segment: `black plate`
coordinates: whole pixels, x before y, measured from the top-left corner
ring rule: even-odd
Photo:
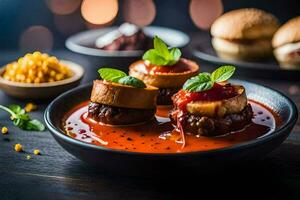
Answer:
[[[265,78],[292,80],[300,80],[300,70],[295,70],[281,69],[274,57],[269,58],[255,62],[245,61],[240,61],[226,60],[219,57],[217,55],[211,44],[211,37],[208,33],[204,33],[199,36],[197,40],[198,42],[193,44],[191,47],[192,54],[197,58],[204,61],[219,65],[230,64],[239,67],[239,73],[248,77]]]
[[[294,103],[287,97],[280,93],[269,88],[252,83],[237,80],[232,82],[239,84],[244,85],[246,89],[249,98],[261,103],[267,105],[280,115],[282,120],[282,124],[269,134],[263,137],[230,147],[221,149],[206,151],[174,154],[142,153],[129,152],[118,150],[109,149],[101,146],[97,146],[73,139],[65,134],[61,127],[61,121],[66,113],[76,105],[89,99],[92,86],[91,84],[79,87],[63,94],[56,98],[47,108],[44,116],[46,124],[48,128],[58,143],[70,153],[82,160],[98,166],[102,169],[111,171],[114,173],[148,175],[155,173],[168,171],[169,174],[171,170],[176,171],[183,168],[190,172],[194,170],[211,169],[215,166],[224,165],[251,159],[256,159],[262,157],[282,143],[289,134],[297,120],[297,109]]]

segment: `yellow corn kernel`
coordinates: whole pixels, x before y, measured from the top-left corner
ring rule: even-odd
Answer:
[[[23,57],[19,58],[17,62],[18,62],[18,63],[20,66],[23,62],[23,58],[21,58]],[[17,64],[15,65],[13,66],[19,66]]]
[[[37,105],[33,103],[28,103],[24,106],[26,107],[24,108],[26,112],[30,112],[37,109]]]
[[[46,61],[44,63],[43,61],[42,67],[42,71],[45,73],[47,73],[49,69],[48,66],[49,63]]]
[[[26,78],[25,82],[28,83],[32,83],[32,80],[30,78]]]
[[[16,146],[14,147],[16,152],[20,152],[24,150],[23,149],[22,145],[18,143],[19,144],[14,145]]]
[[[38,58],[42,56],[42,54],[40,52],[36,51],[32,54],[34,58],[35,57]]]
[[[40,155],[41,154],[39,149],[36,149],[32,152],[36,155]]]
[[[51,70],[50,73],[50,77],[55,77],[56,76],[56,72],[53,70]]]
[[[5,127],[2,127],[1,131],[3,135],[6,135],[8,132],[8,128],[4,126]]]
[[[8,74],[10,76],[14,76],[15,75],[15,71],[14,70],[10,70]]]
[[[40,78],[35,78],[34,81],[34,83],[40,83],[40,81],[41,83]]]
[[[42,79],[44,75],[42,71],[39,71],[37,75],[37,77],[41,79],[41,77]]]
[[[60,73],[58,74],[56,74],[55,79],[57,81],[62,80],[64,77],[64,75]]]
[[[26,68],[26,66],[34,66],[35,64],[33,60],[29,60],[26,64],[27,65],[23,65],[24,68]]]
[[[56,57],[52,56],[48,58],[50,59],[49,60],[54,63],[57,63],[58,61],[58,59]]]
[[[35,64],[36,66],[41,67],[42,65],[42,61],[36,61]]]
[[[44,53],[43,53],[41,57],[44,61],[45,60],[50,56],[48,54]]]

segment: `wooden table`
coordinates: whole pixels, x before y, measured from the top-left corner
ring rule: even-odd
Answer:
[[[104,173],[72,156],[59,146],[48,131],[42,132],[26,132],[14,127],[6,114],[0,111],[0,126],[7,126],[10,133],[6,136],[0,135],[0,200],[13,199],[126,199],[182,199],[195,196],[201,198],[205,195],[209,197],[232,197],[242,197],[261,199],[262,195],[266,199],[300,199],[300,123],[298,122],[288,139],[279,147],[262,160],[229,170],[209,174],[201,173],[192,178],[177,178],[177,174],[170,174],[170,180],[160,180],[159,176],[152,179],[145,179],[137,177],[120,177]],[[251,81],[266,85],[281,91],[289,96],[300,107],[300,86],[298,82],[251,79]],[[63,51],[53,53],[61,58],[71,59],[89,69],[89,63],[84,57]],[[0,91],[0,104],[8,105],[13,103],[24,105],[24,101],[9,97]],[[50,101],[36,101],[39,107],[38,111],[32,112],[32,116],[43,120],[43,111]],[[0,56],[1,65],[18,56],[13,52]],[[22,153],[16,153],[13,146],[17,143],[21,143],[26,151]],[[36,156],[32,153],[35,148],[40,148],[42,155]],[[201,68],[211,70],[211,66],[203,64]],[[90,77],[86,76],[82,82],[87,82]],[[27,160],[26,155],[31,155],[31,159]]]

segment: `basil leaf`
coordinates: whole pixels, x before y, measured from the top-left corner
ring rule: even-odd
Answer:
[[[34,131],[44,131],[45,129],[44,123],[43,125],[40,121],[39,121],[35,119],[31,120],[27,122],[25,128],[24,128],[25,130]]]
[[[193,92],[199,92],[209,90],[213,87],[214,83],[213,81],[208,81],[210,82],[204,82],[200,84],[195,88],[193,88]]]
[[[183,86],[183,89],[192,92],[199,92],[211,89],[213,86],[213,81],[212,81],[209,73],[200,73],[200,74],[187,80]]]
[[[110,81],[113,82],[118,82],[119,79],[123,77],[128,76],[123,71],[115,69],[109,68],[102,68],[98,70],[99,73],[101,78],[104,80]]]
[[[22,120],[26,120],[24,121],[30,120],[30,118],[28,114],[18,114],[17,117]]]
[[[233,66],[224,66],[220,67],[214,71],[211,75],[211,79],[215,82],[222,82],[227,80],[233,75],[235,71],[235,67]]]
[[[167,46],[159,37],[155,36],[154,37],[154,48],[158,55],[160,55],[168,60],[168,59],[170,56],[170,54]]]
[[[173,59],[173,63],[175,61],[174,65],[180,58],[181,56],[181,51],[177,48],[172,48],[170,51],[171,56]]]
[[[155,49],[151,49],[146,52],[145,53],[142,58],[143,60],[147,60],[151,62],[149,63],[155,64],[160,66],[164,66],[168,64],[169,61],[167,60],[163,57],[158,54]]]
[[[19,114],[20,113],[22,109],[21,106],[17,105],[9,105],[9,107],[8,108],[13,112],[16,114]]]
[[[145,88],[146,86],[144,82],[139,79],[136,78],[131,76],[126,76],[118,80],[118,83],[125,85],[134,86],[132,87],[141,88]]]
[[[159,37],[155,36],[154,39],[154,49],[151,49],[145,52],[142,58],[144,59],[142,60],[146,60],[150,61],[151,64],[153,64],[161,66],[171,66],[178,62],[181,56],[181,51],[177,48],[168,49],[167,45]]]

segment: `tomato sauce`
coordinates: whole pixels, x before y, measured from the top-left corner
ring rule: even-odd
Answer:
[[[233,86],[229,84],[223,85],[216,83],[214,83],[213,88],[209,90],[200,92],[191,92],[183,90],[181,90],[176,94],[174,96],[174,103],[179,109],[184,110],[185,110],[187,104],[193,101],[215,101],[232,98],[233,97],[237,95],[237,94]]]
[[[158,66],[150,63],[150,62],[142,60],[135,62],[136,68],[140,70],[142,72],[146,74],[152,74],[171,73],[180,73],[188,71],[192,70],[191,69],[190,65],[182,60],[180,60],[175,64],[171,66]]]
[[[62,122],[63,130],[64,128],[66,134],[78,140],[96,145],[118,150],[135,152],[156,153],[174,153],[200,151],[204,151],[223,148],[258,138],[270,133],[280,122],[279,117],[269,109],[255,102],[250,101],[254,112],[252,123],[250,125],[239,131],[216,137],[197,137],[193,135],[185,135],[186,144],[184,148],[182,148],[180,133],[176,130],[175,130],[167,116],[168,107],[158,107],[155,119],[144,124],[132,126],[119,126],[119,127],[100,124],[93,120],[87,117],[87,111],[88,101],[75,107],[67,113]]]

